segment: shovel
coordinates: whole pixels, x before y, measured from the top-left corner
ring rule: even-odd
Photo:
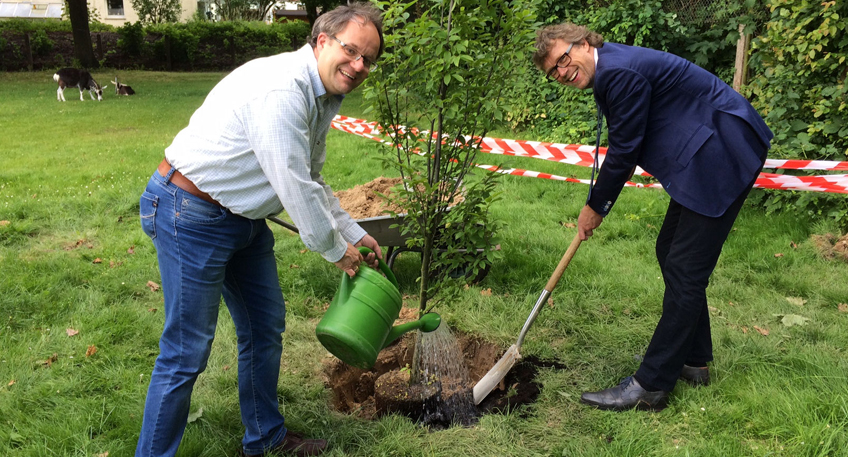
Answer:
[[[509,348],[502,357],[473,388],[474,405],[479,405],[502,380],[520,357],[519,351],[527,332],[558,282],[574,255],[581,242],[578,232],[575,236],[538,299],[520,333],[516,343]]]

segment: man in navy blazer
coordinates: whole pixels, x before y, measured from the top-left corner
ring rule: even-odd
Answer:
[[[639,369],[617,386],[597,392],[584,392],[580,401],[599,408],[613,410],[642,409],[659,410],[667,406],[668,396],[679,377],[695,385],[709,384],[709,363],[713,359],[706,288],[731,227],[764,163],[773,134],[749,102],[720,79],[685,59],[661,51],[604,42],[602,36],[581,26],[568,23],[549,26],[538,31],[533,62],[553,81],[582,90],[592,89],[597,104],[608,125],[609,148],[595,184],[577,220],[580,239],[587,240],[609,212],[637,164],[660,181],[671,199],[655,248],[665,285],[663,312]]]

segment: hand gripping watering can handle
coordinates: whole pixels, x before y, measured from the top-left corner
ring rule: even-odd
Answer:
[[[380,270],[393,285],[397,288],[399,288],[398,283],[395,276],[391,270],[388,266],[383,260],[378,258],[379,266],[378,264]],[[369,253],[373,253],[375,252],[366,247],[360,247],[358,248],[363,257]]]

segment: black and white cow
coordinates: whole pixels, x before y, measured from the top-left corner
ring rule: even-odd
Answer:
[[[115,86],[116,91],[116,95],[134,95],[135,91],[129,86],[118,82],[118,78],[116,75],[115,80],[111,81]]]
[[[102,89],[107,86],[99,86],[88,71],[72,68],[63,68],[53,75],[53,79],[58,83],[57,96],[57,100],[65,102],[65,98],[63,93],[66,87],[77,87],[80,92],[80,100],[84,102],[83,93],[87,89],[92,100],[94,100],[94,93],[96,93],[98,102],[102,100]]]

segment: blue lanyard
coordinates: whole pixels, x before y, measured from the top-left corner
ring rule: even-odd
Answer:
[[[587,206],[591,198],[592,192],[599,167],[599,149],[601,134],[603,127],[603,114],[599,106],[596,104],[597,112],[597,130],[596,145],[591,177],[589,185],[590,185],[589,191],[587,197],[586,202]]]

